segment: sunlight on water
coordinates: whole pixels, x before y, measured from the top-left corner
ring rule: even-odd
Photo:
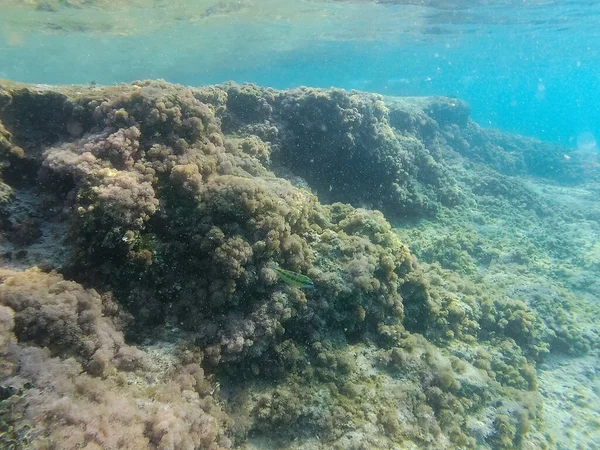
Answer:
[[[0,6],[9,12],[0,19],[8,33],[18,28],[25,33],[27,29],[49,33],[94,33],[106,35],[132,35],[151,32],[185,23],[196,24],[200,27],[217,23],[240,21],[258,28],[268,24],[272,26],[306,27],[304,37],[307,42],[316,39],[377,39],[388,33],[401,33],[409,30],[418,31],[424,14],[422,8],[413,7],[403,8],[401,14],[389,13],[389,8],[377,4],[365,5],[339,3],[301,2],[286,0],[239,1],[191,0],[168,2],[143,1],[123,2],[15,2],[7,0],[0,2]],[[289,31],[281,28],[281,32]]]

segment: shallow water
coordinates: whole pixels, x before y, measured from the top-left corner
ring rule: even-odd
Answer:
[[[600,202],[600,31],[600,2],[539,0],[224,1],[0,0],[0,447],[20,448],[245,449],[600,449]]]
[[[595,117],[599,114],[598,77],[600,37],[597,31],[600,9],[598,2],[580,1],[440,1],[382,2],[360,1],[235,1],[121,2],[43,1],[19,2],[2,0],[0,23],[0,77],[33,83],[86,83],[93,80],[102,84],[158,77],[172,82],[195,85],[233,80],[283,88],[301,85],[350,88],[396,95],[454,95],[471,103],[475,119],[485,124],[566,144],[575,144],[578,135],[587,132],[600,134]]]

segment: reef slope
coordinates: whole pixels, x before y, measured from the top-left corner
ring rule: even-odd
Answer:
[[[432,225],[472,210],[474,199],[516,186],[515,190],[539,216],[545,206],[510,176],[546,176],[562,183],[572,182],[585,157],[564,158],[564,149],[482,129],[471,121],[467,104],[452,98],[397,99],[363,93],[303,88],[285,91],[230,84],[189,89],[161,81],[143,81],[111,87],[85,86],[58,87],[0,82],[0,156],[2,160],[0,311],[1,443],[18,448],[128,448],[184,449],[205,448],[552,448],[553,442],[545,430],[535,367],[550,352],[580,356],[597,347],[598,335],[573,319],[565,302],[550,294],[537,302],[468,276],[498,255],[475,242],[443,242],[430,249]],[[315,287],[308,290],[280,281],[275,266],[309,276]],[[557,313],[551,321],[542,312],[552,305]],[[476,174],[490,174],[484,183]]]

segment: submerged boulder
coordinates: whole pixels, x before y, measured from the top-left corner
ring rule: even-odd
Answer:
[[[171,390],[177,403],[169,408],[157,404],[129,419],[138,443],[163,448],[227,448],[230,439],[241,446],[250,435],[265,436],[283,446],[321,436],[320,448],[346,448],[352,441],[373,449],[403,444],[425,448],[508,447],[526,441],[543,446],[533,360],[545,351],[543,335],[535,330],[537,319],[523,304],[492,302],[455,283],[445,286],[436,268],[421,267],[385,217],[401,220],[432,216],[440,208],[461,203],[461,191],[445,159],[444,132],[470,126],[465,104],[438,98],[401,107],[374,94],[303,88],[286,92],[232,84],[190,89],[156,80],[111,87],[37,87],[6,84],[1,108],[3,177],[16,194],[8,202],[6,219],[36,217],[40,234],[21,242],[5,230],[4,265],[27,272],[7,272],[0,287],[7,341],[15,344],[4,355],[12,364],[30,356],[34,361],[53,361],[49,377],[18,373],[18,365],[8,365],[0,384],[26,379],[10,397],[15,403],[42,393],[41,408],[46,408],[60,373],[69,372],[69,383],[59,386],[67,393],[81,385],[76,402],[90,390],[106,393],[122,382],[126,402],[163,401]],[[66,435],[86,424],[57,417],[40,426],[38,433],[51,433],[60,448],[71,448],[93,438],[82,434],[73,442]],[[158,374],[145,380],[144,392],[127,387],[128,372],[139,373],[144,363],[154,368],[167,358],[173,383]],[[204,369],[220,379],[236,425],[216,406],[221,391],[204,377]],[[310,278],[313,289],[284,282],[275,267]],[[94,396],[99,408],[115,408],[114,397]],[[55,249],[54,257],[42,259],[43,249]],[[488,336],[477,332],[482,325],[494,331]],[[59,108],[52,121],[42,119]],[[106,438],[97,430],[94,443]],[[504,331],[503,320],[513,325]]]

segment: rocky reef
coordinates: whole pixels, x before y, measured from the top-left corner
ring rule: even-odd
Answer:
[[[124,448],[187,449],[249,448],[552,448],[552,440],[545,431],[535,367],[551,352],[582,355],[597,347],[598,337],[573,320],[560,296],[544,295],[537,302],[507,290],[493,289],[470,276],[483,261],[492,261],[499,253],[473,234],[462,236],[430,233],[431,227],[408,228],[424,218],[440,224],[454,213],[471,209],[477,197],[515,194],[507,177],[512,174],[552,176],[561,181],[572,181],[578,158],[563,159],[564,149],[484,130],[469,120],[468,105],[451,98],[399,99],[364,93],[303,88],[285,91],[231,84],[190,89],[160,81],[143,81],[113,87],[0,84],[0,153],[2,176],[0,203],[3,269],[0,273],[0,442],[7,448]],[[280,280],[276,267],[309,276],[315,287],[307,290]],[[523,189],[521,198],[542,215],[545,208]],[[475,166],[492,174],[486,184],[468,169]],[[542,171],[552,160],[553,174]],[[552,319],[542,313],[553,307]]]

